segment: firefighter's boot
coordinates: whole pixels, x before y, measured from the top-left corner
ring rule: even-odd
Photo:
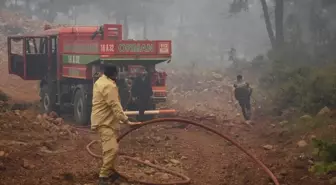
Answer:
[[[105,177],[100,177],[99,180],[98,185],[109,185],[109,178]]]
[[[109,179],[111,183],[113,183],[119,179],[120,177],[120,175],[116,173],[113,173],[110,177]]]

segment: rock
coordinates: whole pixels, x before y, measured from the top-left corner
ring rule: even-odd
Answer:
[[[43,119],[47,120],[49,117],[45,112],[42,116]]]
[[[152,138],[155,140],[153,141],[160,142],[163,140],[161,138],[157,136],[157,137]]]
[[[287,120],[286,120],[279,122],[280,127],[281,126],[284,126],[289,123]]]
[[[46,141],[42,142],[43,148],[44,146],[47,150],[52,151],[56,150],[57,148],[56,142],[52,140],[48,140],[50,141]]]
[[[161,177],[161,179],[165,180],[169,180],[170,178],[168,174],[166,173],[164,173]]]
[[[279,174],[282,176],[286,176],[288,173],[286,169],[281,169],[283,170],[280,170]]]
[[[17,116],[21,116],[20,110],[14,110],[14,111]]]
[[[311,140],[316,139],[316,135],[311,135],[310,138]]]
[[[55,124],[58,125],[64,124],[64,120],[61,118],[56,118],[55,120]]]
[[[138,173],[134,173],[134,177],[137,179],[140,179],[141,180],[145,178],[145,175],[143,173],[137,172]]]
[[[50,150],[45,146],[42,146],[39,150],[40,152],[45,153],[49,153],[49,154],[53,153],[57,153],[57,152]]]
[[[331,110],[327,107],[325,107],[321,109],[317,114],[317,116],[323,116],[327,115],[331,113]]]
[[[59,117],[57,113],[53,111],[49,113],[49,115],[50,117],[55,119],[55,118]]]
[[[64,131],[60,131],[59,134],[60,136],[64,136],[68,135],[68,133]]]
[[[36,118],[36,120],[40,122],[41,120],[42,122],[43,118],[41,114],[38,114]]]
[[[314,165],[314,161],[312,160],[308,160],[308,162],[310,165]]]
[[[300,117],[301,120],[308,121],[312,119],[312,116],[308,115],[304,115]]]
[[[23,160],[22,168],[23,167],[26,169],[32,169],[36,167],[32,164],[30,164],[28,160],[24,159]]]
[[[183,156],[182,155],[181,160],[184,160],[189,159],[185,156]]]
[[[298,147],[302,148],[307,146],[309,144],[304,140],[300,140],[297,144]]]
[[[6,153],[4,151],[0,151],[0,157],[5,157]]]
[[[166,181],[170,179],[170,178],[169,174],[161,172],[158,172],[154,175],[157,175],[161,180],[165,180]]]
[[[272,150],[273,148],[273,146],[271,145],[265,145],[262,147],[266,150]]]
[[[170,159],[170,162],[176,165],[181,163],[179,162],[181,161],[179,161],[175,159]]]
[[[223,76],[217,73],[213,72],[212,74],[213,78],[215,78],[217,80],[222,80],[223,78]]]
[[[145,169],[144,172],[145,174],[150,175],[155,173],[155,170],[151,168],[147,168],[149,169]]]
[[[6,168],[4,164],[5,163],[0,162],[0,171],[2,171],[6,170]]]
[[[304,161],[308,158],[307,157],[304,153],[301,153],[298,158],[299,159],[303,161]]]
[[[332,177],[329,181],[330,184],[332,185],[336,184],[336,177]]]

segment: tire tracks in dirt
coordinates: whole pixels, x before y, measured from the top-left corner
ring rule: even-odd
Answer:
[[[189,130],[183,131],[175,129],[169,132],[178,138],[174,144],[174,150],[175,150],[188,158],[183,162],[186,166],[189,176],[193,179],[193,184],[197,185],[210,184],[225,184],[224,178],[226,173],[224,169],[229,165],[230,159],[223,156],[227,148],[229,147],[226,142],[215,136],[203,131],[192,128]]]

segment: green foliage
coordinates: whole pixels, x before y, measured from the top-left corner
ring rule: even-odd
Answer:
[[[317,157],[319,161],[314,164],[309,170],[314,173],[320,175],[336,171],[336,144],[334,143],[330,143],[326,141],[317,139],[313,139],[314,150],[313,154]]]
[[[299,51],[286,51],[280,55],[282,57],[277,56],[278,60],[271,62],[271,69],[260,78],[259,81],[261,89],[267,89],[268,93],[273,101],[273,106],[281,110],[292,108],[296,108],[303,112],[316,113],[322,108],[326,106],[331,107],[336,107],[336,72],[335,74],[336,67],[336,63],[324,63],[323,66],[310,59],[309,55]]]

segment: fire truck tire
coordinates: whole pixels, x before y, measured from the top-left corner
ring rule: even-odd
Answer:
[[[90,121],[90,108],[88,100],[85,98],[85,94],[82,89],[78,89],[75,94],[74,101],[74,106],[73,104],[74,112],[74,117],[77,124],[83,125],[87,125]]]
[[[45,83],[41,89],[40,88],[40,92],[41,102],[40,100],[41,105],[41,109],[42,113],[49,113],[53,111],[56,111],[56,94],[55,89],[50,86],[51,85],[46,84]]]

